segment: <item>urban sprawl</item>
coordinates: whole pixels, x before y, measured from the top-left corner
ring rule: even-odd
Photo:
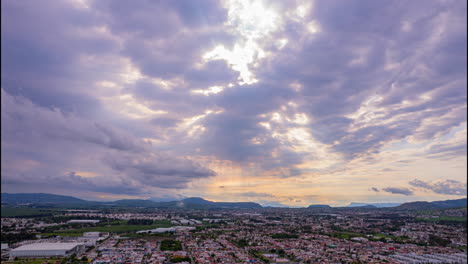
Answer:
[[[2,263],[207,263],[435,263],[467,263],[466,245],[467,241],[466,208],[428,211],[396,211],[381,209],[349,208],[334,210],[323,208],[294,209],[289,208],[235,209],[200,210],[163,209],[103,210],[59,210],[52,216],[16,217],[2,217],[1,227],[2,237]]]

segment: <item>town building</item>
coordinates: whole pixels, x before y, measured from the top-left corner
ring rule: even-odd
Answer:
[[[74,253],[78,253],[82,251],[83,247],[83,243],[34,243],[32,244],[27,244],[11,250],[10,256],[15,257],[40,257],[61,256],[68,256]]]

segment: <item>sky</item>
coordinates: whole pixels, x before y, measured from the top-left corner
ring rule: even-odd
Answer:
[[[1,191],[11,193],[52,193],[93,200],[142,199],[171,200],[195,196],[214,201],[252,201],[263,205],[299,207],[314,204],[345,205],[351,202],[387,202],[428,201],[465,198],[467,193],[467,3],[459,0],[403,1],[348,0],[289,0],[249,1],[245,0],[157,1],[96,0],[26,1],[4,0],[1,6]]]

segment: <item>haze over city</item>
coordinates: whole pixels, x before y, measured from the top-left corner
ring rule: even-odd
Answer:
[[[129,1],[111,0],[23,1],[3,0],[2,5],[1,54],[1,193],[46,193],[68,195],[89,200],[146,199],[170,201],[193,196],[220,202],[256,202],[265,206],[303,207],[312,204],[343,206],[353,202],[378,203],[396,203],[466,198],[467,192],[467,23],[467,1],[301,1],[297,0],[245,1],[240,0],[210,1]]]

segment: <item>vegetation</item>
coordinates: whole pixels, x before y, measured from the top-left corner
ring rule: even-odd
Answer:
[[[29,240],[34,239],[36,238],[35,234],[23,232],[19,232],[21,233],[2,233],[1,236],[1,242],[4,243],[12,244],[15,243],[25,240]]]
[[[446,239],[444,239],[435,235],[431,234],[430,233],[428,241],[429,245],[434,246],[440,246],[444,247],[451,243],[451,241]]]
[[[2,207],[1,210],[1,217],[19,217],[17,218],[25,217],[29,217],[52,216],[54,211],[48,210],[40,209],[25,207],[17,207],[19,208],[13,207]]]
[[[101,226],[93,226],[74,229],[64,230],[58,230],[51,232],[54,233],[59,233],[64,236],[67,236],[67,234],[79,233],[80,234],[84,232],[101,232],[122,233],[133,232],[141,230],[158,228],[161,227],[169,227],[173,225],[167,220],[159,220],[154,222],[150,225],[141,225],[121,224],[117,224]],[[45,235],[50,235],[51,231],[46,233],[42,233]],[[127,223],[129,222],[124,222]]]
[[[57,232],[51,232],[49,233],[41,233],[40,235],[44,237],[57,236],[65,237],[69,237],[82,236],[82,233],[73,233]]]
[[[249,249],[249,254],[254,257],[259,259],[264,263],[270,263],[270,260],[267,258],[261,253],[258,250],[252,249],[250,251]]]
[[[56,261],[60,261],[59,262],[63,259],[59,258],[51,258],[45,259],[41,258],[35,259],[19,259],[17,258],[13,261],[3,261],[0,263],[5,264],[38,264],[51,263],[55,263]]]
[[[234,241],[234,245],[235,243],[238,247],[243,248],[247,246],[248,246],[248,241],[244,239],[239,239],[241,240]]]
[[[293,239],[298,238],[298,235],[294,234],[284,233],[276,233],[278,234],[274,234],[270,237],[277,239]]]
[[[416,220],[426,222],[434,222],[444,224],[456,223],[460,223],[467,222],[467,217],[461,216],[440,216],[436,218],[416,218]]]
[[[127,224],[130,225],[151,225],[153,224],[153,220],[149,219],[130,219],[132,220],[128,220]]]
[[[125,233],[121,234],[121,236],[135,238],[139,238],[164,237],[172,237],[173,235],[174,234],[166,233],[139,233],[132,232],[128,233]]]
[[[165,239],[167,240],[163,240],[161,243],[160,249],[163,251],[170,250],[168,251],[173,251],[182,250],[182,246],[180,241],[171,240]]]
[[[188,257],[174,256],[171,260],[171,262],[175,263],[184,262],[184,261],[189,262],[192,260]]]

